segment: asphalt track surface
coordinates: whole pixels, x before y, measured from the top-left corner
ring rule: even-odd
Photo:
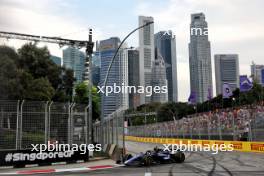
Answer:
[[[186,159],[184,163],[180,164],[169,164],[157,165],[149,167],[120,167],[109,169],[93,171],[82,172],[68,173],[57,173],[51,175],[69,175],[80,176],[84,175],[95,176],[136,176],[201,176],[255,176],[264,176],[264,154],[254,153],[230,152],[222,152],[214,155],[210,153],[202,152],[192,152],[190,153],[186,153]],[[133,154],[148,150],[148,149],[152,149],[157,145],[153,144],[131,142],[126,142],[126,145],[129,152]],[[48,174],[37,174],[40,175],[50,175]]]

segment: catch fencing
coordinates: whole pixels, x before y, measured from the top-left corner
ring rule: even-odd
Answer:
[[[124,111],[123,109],[119,109],[117,110],[102,120],[102,123],[98,121],[93,124],[93,130],[94,142],[99,143],[101,143],[104,147],[104,144],[114,144],[118,146],[123,148],[125,144],[124,145],[125,136],[126,130],[125,132],[124,115]]]
[[[51,143],[57,141],[61,144],[88,144],[93,142],[91,137],[92,132],[91,124],[91,120],[88,115],[88,107],[87,105],[72,103],[45,102],[41,101],[19,101],[0,100],[0,150],[15,150],[28,149],[32,148],[32,144],[47,144],[49,140]]]

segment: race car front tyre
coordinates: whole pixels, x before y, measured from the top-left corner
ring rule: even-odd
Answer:
[[[153,158],[151,156],[147,155],[146,155],[142,158],[143,162],[143,165],[148,166],[152,165],[153,161]]]
[[[133,156],[130,154],[126,154],[123,159],[123,161],[126,161],[132,158]]]
[[[123,163],[128,160],[132,158],[133,156],[131,154],[127,154],[122,158],[123,162]],[[121,164],[121,160],[117,160],[116,163],[117,164]]]

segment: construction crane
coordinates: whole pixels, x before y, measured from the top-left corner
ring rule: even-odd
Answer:
[[[89,90],[89,117],[86,121],[88,120],[87,125],[86,123],[87,131],[89,133],[86,138],[86,141],[89,141],[89,143],[92,143],[92,131],[91,133],[92,125],[92,96],[91,92],[92,88],[92,73],[91,75],[92,65],[91,60],[92,56],[94,43],[92,41],[92,29],[89,29],[88,40],[86,41],[76,40],[66,39],[58,37],[51,37],[34,35],[18,33],[0,31],[0,38],[13,39],[29,41],[37,42],[41,42],[57,44],[61,47],[66,46],[70,46],[75,47],[79,49],[84,48],[86,48],[86,61],[85,66],[86,70],[84,75],[84,77],[85,75],[87,80],[87,75],[89,75],[88,79],[89,81],[89,86],[88,84]]]

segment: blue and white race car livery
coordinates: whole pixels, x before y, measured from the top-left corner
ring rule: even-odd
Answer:
[[[170,152],[172,151],[163,151],[163,150],[155,147],[153,151],[148,151],[145,153],[141,153],[137,155],[133,156],[131,154],[127,154],[123,159],[125,165],[128,166],[147,166],[156,164],[171,163],[180,163],[184,162],[185,158],[184,152],[178,151],[175,153]]]

